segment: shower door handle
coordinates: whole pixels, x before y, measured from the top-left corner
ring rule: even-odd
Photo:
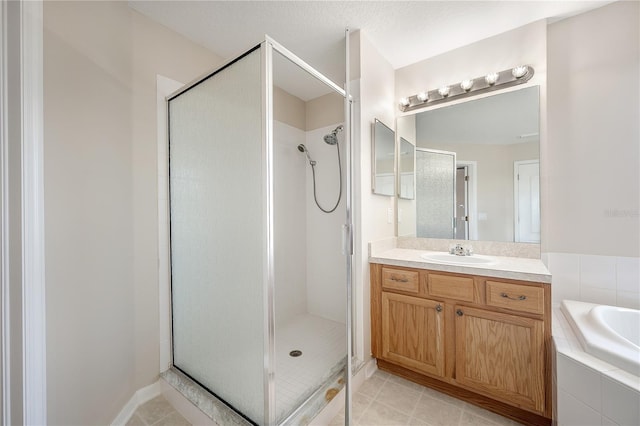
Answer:
[[[342,255],[353,255],[353,242],[351,228],[350,224],[342,224]]]

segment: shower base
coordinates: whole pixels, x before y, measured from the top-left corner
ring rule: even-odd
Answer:
[[[341,369],[344,365],[346,354],[346,328],[344,324],[309,314],[304,314],[293,318],[287,322],[276,326],[275,333],[276,362],[275,375],[276,405],[276,418],[280,421],[296,409],[315,391],[334,375],[337,369]],[[301,351],[301,356],[290,356],[291,351]]]
[[[275,368],[276,416],[278,424],[299,426],[308,424],[318,412],[324,408],[330,399],[344,384],[344,376],[346,361],[346,328],[344,324],[308,314],[294,317],[291,321],[275,326],[276,363]],[[248,421],[175,367],[161,373],[163,379],[210,418],[219,424],[232,426],[251,425]],[[290,356],[289,353],[296,350],[302,353],[298,356]]]

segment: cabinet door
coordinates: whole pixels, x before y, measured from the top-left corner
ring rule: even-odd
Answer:
[[[531,411],[543,412],[545,399],[544,378],[544,332],[543,321],[466,307],[456,306],[456,382],[484,394]]]
[[[444,304],[435,301],[391,293],[382,292],[382,358],[413,370],[439,376],[444,376]]]

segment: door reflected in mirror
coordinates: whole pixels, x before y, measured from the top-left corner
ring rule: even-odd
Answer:
[[[403,152],[403,139],[407,144],[415,145],[415,199],[400,197],[397,203],[397,236],[539,243],[540,239],[539,148],[539,88],[534,86],[522,89],[498,94],[445,107],[436,108],[398,118],[397,123],[399,153]],[[402,192],[401,157],[399,163],[400,195]]]
[[[398,180],[399,184],[398,193],[398,197],[402,199],[406,199],[410,200],[414,199],[415,177],[415,146],[404,138],[399,138],[398,166]]]

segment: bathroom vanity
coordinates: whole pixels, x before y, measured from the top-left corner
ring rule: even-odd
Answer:
[[[526,424],[547,425],[551,423],[551,304],[550,275],[539,259],[489,256],[487,262],[476,264],[452,257],[448,262],[445,253],[430,253],[423,250],[392,248],[370,256],[372,351],[380,369],[435,389]]]

